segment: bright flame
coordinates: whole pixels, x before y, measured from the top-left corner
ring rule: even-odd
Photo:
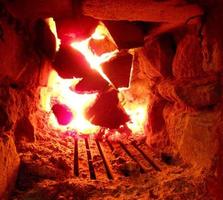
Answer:
[[[59,38],[58,37],[56,28],[56,24],[53,18],[49,18],[45,19],[45,20],[47,24],[48,24],[51,31],[54,35],[56,40],[56,51],[58,51],[60,47],[61,42]]]
[[[73,42],[71,45],[72,47],[80,52],[84,55],[86,59],[89,63],[91,68],[98,71],[102,77],[112,85],[111,81],[109,79],[104,73],[101,67],[101,64],[106,61],[110,60],[111,58],[115,56],[118,51],[118,49],[115,50],[111,52],[105,53],[100,56],[97,55],[92,52],[89,47],[89,42],[93,37],[93,39],[102,40],[105,38],[108,33],[108,32],[104,25],[100,24],[99,24],[96,29],[92,36],[87,39],[80,42]]]
[[[144,132],[145,127],[144,127],[147,121],[147,117],[148,111],[147,110],[148,103],[148,99],[143,96],[139,99],[133,99],[133,96],[129,90],[124,90],[119,92],[119,100],[121,103],[124,109],[129,116],[130,117],[130,121],[128,122],[127,123],[128,128],[134,133],[141,134],[145,133]]]
[[[43,110],[49,113],[49,125],[56,129],[63,131],[74,130],[81,134],[90,134],[97,133],[101,127],[91,124],[85,117],[85,112],[95,101],[98,93],[88,94],[78,94],[70,90],[70,87],[78,83],[81,79],[63,79],[58,75],[56,71],[52,70],[49,77],[47,87],[43,87],[40,92],[41,98],[40,105]],[[148,102],[146,98],[145,100],[145,95],[141,95],[141,99],[135,100],[132,95],[129,87],[127,91],[125,87],[125,90],[119,89],[119,99],[122,105],[126,112],[130,117],[131,121],[127,123],[128,128],[134,133],[140,134],[144,134],[144,126],[147,120],[147,108]],[[111,81],[108,78],[102,71],[101,64],[115,56],[119,49],[111,52],[105,53],[100,56],[95,55],[89,48],[89,42],[92,38],[98,40],[102,40],[107,36],[112,42],[113,40],[105,26],[103,24],[99,24],[92,36],[85,40],[80,42],[73,42],[71,46],[81,52],[86,58],[89,63],[92,70],[97,70],[102,76],[106,80],[112,85]],[[60,102],[58,103],[64,104],[69,107],[73,114],[73,119],[68,125],[64,126],[59,125],[56,118],[51,109],[55,102]],[[53,20],[49,18],[48,22],[51,28],[52,32],[56,35],[55,25]],[[122,134],[117,130],[115,130],[116,135]],[[110,132],[111,130],[106,129],[106,132]]]
[[[93,125],[85,118],[84,113],[89,106],[93,104],[96,98],[97,93],[91,94],[78,94],[70,90],[70,87],[79,82],[79,79],[64,79],[60,78],[56,71],[51,71],[48,82],[48,88],[42,88],[41,93],[41,107],[46,111],[50,113],[50,117],[49,124],[53,127],[64,131],[67,130],[75,130],[81,133],[88,133],[88,134],[97,132],[100,127]],[[73,114],[74,118],[67,126],[63,126],[59,125],[55,116],[51,110],[54,98],[58,102],[62,103],[68,106],[71,110]]]

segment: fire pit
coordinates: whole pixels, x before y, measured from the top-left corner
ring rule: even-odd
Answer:
[[[222,121],[223,117],[222,106],[222,30],[222,2],[217,0],[214,4],[209,1],[188,1],[178,0],[159,1],[133,0],[107,1],[91,0],[77,1],[65,0],[61,2],[57,0],[41,1],[18,0],[8,1],[4,0],[0,4],[0,55],[1,59],[0,78],[0,200],[23,200],[34,199],[38,200],[139,199],[175,200],[179,199],[194,200],[204,199],[211,200],[223,200],[221,189],[223,185],[222,168]]]

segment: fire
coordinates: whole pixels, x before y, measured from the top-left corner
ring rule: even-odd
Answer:
[[[105,25],[99,24],[96,29],[92,36],[85,40],[80,42],[73,42],[71,45],[73,48],[79,51],[83,54],[93,70],[97,70],[103,78],[107,81],[112,85],[111,81],[109,79],[103,72],[101,66],[102,63],[109,60],[113,57],[115,56],[118,51],[118,49],[115,50],[111,52],[105,53],[100,56],[98,56],[92,52],[89,48],[89,43],[90,39],[92,39],[103,40],[108,33],[108,32],[104,26]],[[111,37],[110,35],[109,37]]]
[[[50,74],[47,88],[42,88],[41,93],[41,107],[46,111],[50,113],[49,125],[56,129],[59,129],[63,131],[68,130],[77,130],[81,133],[88,133],[88,134],[97,132],[99,129],[99,127],[91,124],[89,121],[87,121],[84,115],[85,110],[91,105],[93,104],[97,96],[97,93],[91,94],[78,94],[70,90],[71,86],[78,83],[79,79],[63,79],[58,75],[56,71],[53,70]],[[73,120],[69,124],[65,126],[59,125],[55,116],[51,110],[51,108],[54,98],[58,102],[62,103],[68,106],[71,110],[74,116]]]
[[[92,124],[85,118],[85,113],[88,108],[94,103],[97,97],[98,93],[88,94],[78,94],[71,90],[70,87],[78,83],[81,80],[76,78],[70,79],[63,79],[58,75],[56,71],[52,70],[49,76],[48,81],[47,87],[41,88],[40,95],[41,96],[40,105],[43,111],[49,113],[49,118],[48,122],[49,126],[62,131],[73,130],[77,131],[80,134],[93,134],[98,132],[102,128]],[[99,24],[92,36],[83,41],[79,42],[73,42],[71,46],[82,53],[85,57],[89,63],[91,68],[99,72],[103,78],[109,82],[112,87],[112,84],[108,77],[102,72],[101,64],[115,56],[118,51],[118,49],[111,52],[105,53],[100,56],[95,55],[89,48],[89,42],[92,38],[96,40],[102,40],[106,37],[108,37],[113,41],[109,33],[103,24]],[[144,133],[144,126],[146,122],[147,110],[148,101],[141,102],[133,101],[131,100],[132,96],[128,90],[119,90],[119,97],[120,101],[124,108],[126,112],[130,117],[131,121],[126,124],[130,130],[134,133]],[[73,115],[72,121],[68,124],[63,126],[59,124],[53,112],[52,111],[52,107],[55,102],[59,103],[64,104],[70,109]],[[52,20],[49,20],[49,26],[55,26]],[[50,27],[53,32],[55,32],[56,37],[55,27]],[[110,131],[107,128],[106,132]]]

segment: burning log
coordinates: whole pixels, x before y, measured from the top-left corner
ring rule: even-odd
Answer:
[[[52,108],[52,110],[57,120],[60,125],[65,125],[69,124],[72,120],[73,119],[73,115],[69,108],[66,105],[62,104],[57,103],[59,104],[54,104]]]
[[[95,29],[99,23],[99,21],[90,17],[82,16],[78,16],[80,17],[72,18],[66,18],[58,19],[56,20],[56,24],[58,36],[61,39],[62,43],[70,44],[74,41],[83,40],[91,36]]]
[[[66,45],[62,45],[59,51],[56,55],[56,57],[54,63],[54,67],[60,77],[67,79],[72,79],[73,77],[78,78],[83,78],[78,84],[73,87],[70,89],[78,93],[92,93],[97,91],[104,91],[106,87],[107,89],[108,83],[96,70],[92,69],[85,58],[81,53],[70,46]]]
[[[35,36],[36,34],[35,41],[35,47],[37,51],[39,51],[40,54],[42,54],[51,59],[55,57],[56,51],[56,39],[54,35],[51,31],[47,23],[42,20],[38,20],[36,23],[35,28]]]
[[[127,49],[134,48],[138,47],[143,46],[144,42],[144,34],[142,29],[136,23],[125,21],[103,21],[103,22],[108,30],[119,49]]]
[[[183,1],[174,1],[172,0],[162,1],[134,0],[122,0],[118,1],[110,0],[106,1],[106,2],[98,0],[84,0],[82,4],[83,15],[91,16],[98,19],[109,20],[121,20],[136,21],[159,22],[172,22],[183,23],[195,16],[200,16],[203,14],[203,10],[199,6],[195,4],[188,4]]]
[[[102,92],[109,88],[109,83],[103,78],[102,77],[98,72],[92,70],[92,72],[90,76],[86,77],[79,82],[72,90],[73,90],[78,93],[87,93]]]
[[[93,123],[93,124],[112,129],[116,129],[123,125],[128,121],[129,121],[129,117],[119,105],[119,103],[118,94],[116,90],[111,90],[104,93],[101,93],[96,100],[96,101],[92,107],[90,107],[86,114],[87,119]]]
[[[65,78],[74,78],[72,77],[78,78],[82,78],[91,72],[90,66],[84,56],[78,51],[73,48],[69,45],[61,45],[60,49],[56,55],[56,57],[53,65],[60,77]]]
[[[106,36],[105,38],[101,40],[100,38],[100,40],[94,39],[92,38],[89,42],[89,46],[92,52],[98,56],[100,56],[105,53],[111,52],[117,49],[116,45]]]
[[[121,51],[114,57],[108,61],[103,63],[102,66],[103,71],[116,88],[124,87],[128,87],[129,86],[131,70],[132,66],[132,55],[125,51]]]

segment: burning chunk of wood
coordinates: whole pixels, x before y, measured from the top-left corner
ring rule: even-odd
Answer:
[[[129,85],[131,71],[132,63],[132,55],[125,51],[121,51],[114,57],[108,61],[103,63],[102,66],[103,71],[116,88],[124,87],[128,87]]]
[[[53,65],[60,77],[65,78],[74,78],[72,77],[78,78],[82,78],[88,74],[92,72],[90,72],[91,70],[89,64],[86,60],[84,56],[78,51],[73,48],[69,45],[61,45],[60,49],[56,55],[56,57]]]
[[[69,124],[72,120],[73,119],[73,115],[71,111],[66,105],[62,104],[57,103],[59,104],[54,104],[52,108],[52,110],[57,120],[60,125],[65,125]]]
[[[86,114],[87,119],[93,123],[93,124],[112,129],[116,129],[123,125],[128,121],[129,121],[129,117],[128,116],[120,106],[119,103],[118,94],[116,90],[111,90],[104,93],[101,93],[96,100],[96,101],[92,107],[90,107]]]
[[[74,91],[78,93],[88,93],[101,92],[106,90],[107,88],[108,90],[109,83],[103,78],[102,77],[99,73],[93,70],[92,69],[92,73],[88,76],[82,79],[78,84],[71,88]]]
[[[117,49],[116,45],[106,36],[104,39],[94,39],[92,38],[89,42],[89,46],[92,52],[98,56],[100,56],[105,53],[111,52]]]
[[[61,39],[62,43],[70,44],[75,41],[82,40],[83,40],[91,36],[94,31],[99,23],[99,21],[90,17],[83,16],[79,16],[77,17],[56,19],[56,24],[58,36]]]
[[[203,14],[203,10],[199,6],[195,4],[189,4],[184,1],[168,0],[164,1],[150,0],[151,1],[145,0],[121,0],[117,1],[111,0],[104,1],[98,0],[84,0],[82,4],[83,15],[91,16],[98,19],[107,20],[121,20],[136,21],[159,22],[167,22],[171,23],[175,22],[179,23],[180,22],[185,22],[193,17],[198,16]]]
[[[40,54],[42,54],[47,57],[51,59],[55,57],[56,51],[56,39],[54,35],[51,31],[49,27],[46,22],[42,20],[38,20],[35,25],[35,47],[37,51],[39,51]]]
[[[144,42],[144,35],[143,31],[136,23],[125,21],[103,21],[103,22],[111,35],[116,44],[119,49],[127,49],[134,48],[138,47],[143,46]]]

